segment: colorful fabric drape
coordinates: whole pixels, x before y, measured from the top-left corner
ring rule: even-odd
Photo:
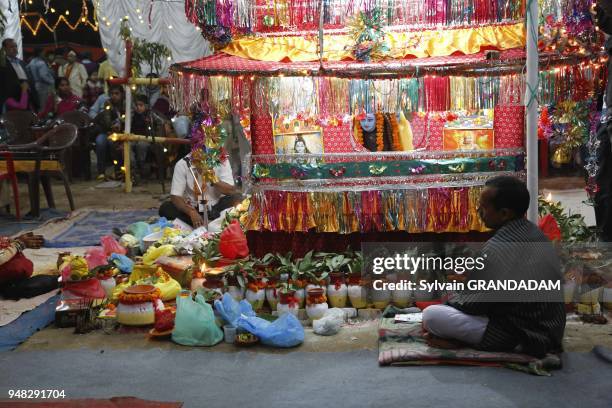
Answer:
[[[389,32],[386,36],[386,41],[390,48],[389,58],[448,56],[455,53],[474,54],[484,49],[494,48],[502,50],[525,47],[525,28],[523,23],[470,28],[450,29],[444,31],[428,30],[417,32]],[[285,37],[245,37],[233,41],[226,47],[222,51],[228,54],[249,59],[263,61],[319,61],[319,55],[317,51],[318,41],[317,37],[287,36]],[[326,35],[324,39],[324,59],[328,61],[336,61],[352,59],[350,48],[353,44],[353,40],[347,35]]]
[[[487,230],[477,214],[478,200],[482,186],[467,186],[463,187],[394,190],[305,192],[271,191],[256,192],[252,197],[247,224],[248,230],[260,230],[294,232],[305,232],[313,229],[319,232],[332,232],[344,234],[357,232],[407,231],[412,233],[433,232],[463,232]]]

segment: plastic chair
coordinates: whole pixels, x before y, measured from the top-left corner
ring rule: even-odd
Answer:
[[[34,142],[36,139],[31,127],[38,121],[36,114],[30,111],[13,110],[5,112],[2,116],[6,130],[8,134],[9,144],[14,145],[26,144]]]
[[[90,117],[85,113],[81,111],[71,111],[63,114],[58,118],[58,123],[69,123],[75,125],[78,129],[78,140],[71,149],[71,153],[67,159],[68,176],[71,181],[73,176],[79,176],[83,170],[86,181],[91,179],[91,165],[90,152],[92,145],[89,141],[89,132],[93,123]]]
[[[4,158],[6,165],[7,169],[6,173],[0,173],[0,181],[7,180],[11,182],[13,192],[15,208],[16,219],[19,221],[21,219],[20,210],[19,197],[19,193],[16,173],[15,171],[12,153],[7,151],[0,151],[0,157]]]
[[[64,171],[65,165],[65,156],[76,140],[78,136],[78,130],[75,125],[67,123],[63,123],[51,129],[35,142],[23,145],[15,146],[8,146],[9,150],[19,152],[24,152],[29,155],[34,154],[35,160],[34,178],[31,182],[32,187],[31,192],[31,211],[33,216],[38,216],[40,212],[40,199],[38,185],[40,180],[42,184],[49,207],[55,208],[55,204],[51,187],[49,176],[54,175],[59,175],[62,179],[72,212],[75,208],[75,206],[68,179]],[[41,165],[43,161],[47,163],[56,161],[56,165],[49,169],[41,169]]]

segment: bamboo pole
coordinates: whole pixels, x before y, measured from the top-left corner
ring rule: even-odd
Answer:
[[[114,142],[144,142],[166,144],[185,144],[183,145],[191,144],[191,140],[187,139],[174,138],[160,137],[154,137],[129,133],[114,133],[110,135],[109,134],[108,139]]]
[[[527,11],[527,23],[526,28],[527,32],[526,51],[526,79],[527,83],[525,100],[526,106],[526,124],[527,186],[530,196],[530,204],[528,209],[527,218],[532,222],[537,223],[538,219],[538,196],[539,192],[538,185],[538,139],[537,135],[538,123],[538,103],[537,96],[539,84],[538,23],[538,0],[529,0]]]

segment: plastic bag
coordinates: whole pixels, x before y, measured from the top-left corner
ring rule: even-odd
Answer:
[[[129,234],[125,234],[121,236],[119,240],[119,244],[127,248],[134,247],[139,245],[139,240],[133,235]]]
[[[238,221],[234,219],[220,235],[219,244],[219,251],[224,258],[231,259],[243,258],[249,255],[249,251],[246,237]]]
[[[106,293],[99,280],[94,278],[81,281],[77,281],[65,282],[63,292],[67,292],[68,297],[74,297],[92,299],[103,299],[106,297]]]
[[[154,264],[157,259],[163,256],[171,256],[175,254],[175,250],[173,245],[163,245],[159,247],[150,246],[144,255],[142,260],[145,265],[150,265]]]
[[[300,322],[293,314],[288,313],[282,315],[272,323],[268,321],[254,316],[240,316],[237,322],[237,327],[245,330],[259,337],[262,343],[268,345],[276,347],[293,347],[301,344],[304,340],[304,330]]]
[[[327,310],[322,318],[313,321],[313,330],[315,334],[327,336],[337,334],[345,320],[345,313],[342,309],[338,308],[333,308]]]
[[[62,279],[63,283],[70,280],[75,281],[81,280],[89,276],[89,268],[86,259],[80,256],[67,256],[63,258],[64,262],[60,267]]]
[[[238,302],[228,293],[225,293],[221,300],[215,300],[214,305],[215,310],[220,314],[224,321],[233,326],[236,327],[238,319],[243,315],[246,316],[255,316],[255,314],[250,303],[244,299]]]
[[[220,328],[216,325],[214,313],[211,306],[206,303],[202,295],[197,295],[194,302],[190,296],[185,297],[179,296],[176,301],[177,307],[174,329],[172,333],[172,340],[179,344],[189,346],[212,346],[223,340],[223,333]]]
[[[89,269],[93,269],[99,266],[107,264],[107,259],[108,257],[105,251],[102,247],[95,247],[86,251],[85,258],[87,262]]]
[[[128,233],[134,236],[138,241],[142,241],[143,238],[153,232],[152,231],[150,225],[145,222],[137,222],[130,225],[127,229]]]
[[[131,259],[124,255],[114,253],[109,257],[109,261],[113,263],[121,272],[126,273],[132,273],[134,265],[134,263]]]
[[[165,217],[160,217],[156,223],[152,224],[150,224],[151,232],[161,231],[162,230],[167,227],[173,228],[171,227],[173,227],[172,223],[168,221]]]
[[[136,284],[152,284],[160,290],[160,296],[163,301],[174,300],[181,289],[181,285],[160,267],[156,265],[149,266],[145,265],[135,265],[130,276],[128,286]]]
[[[126,248],[122,247],[116,239],[109,235],[101,237],[100,241],[103,248],[107,255],[111,255],[112,253],[116,253],[120,254],[125,255],[127,252]]]

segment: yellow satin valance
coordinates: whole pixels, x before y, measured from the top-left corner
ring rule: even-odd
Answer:
[[[448,56],[458,52],[468,55],[480,52],[484,48],[492,48],[503,50],[521,47],[525,47],[525,28],[523,23],[488,26],[473,28],[449,29],[441,31],[431,30],[412,32],[389,32],[386,36],[387,43],[390,47],[389,58],[399,59],[411,56],[419,58],[441,56]],[[289,60],[295,62],[317,61],[320,57],[317,53],[318,38],[314,36],[309,38],[297,36],[290,37],[244,37],[233,41],[221,51],[228,54],[252,60],[267,61],[282,61]],[[324,60],[329,61],[336,61],[353,59],[349,49],[354,43],[349,35],[324,35]]]

